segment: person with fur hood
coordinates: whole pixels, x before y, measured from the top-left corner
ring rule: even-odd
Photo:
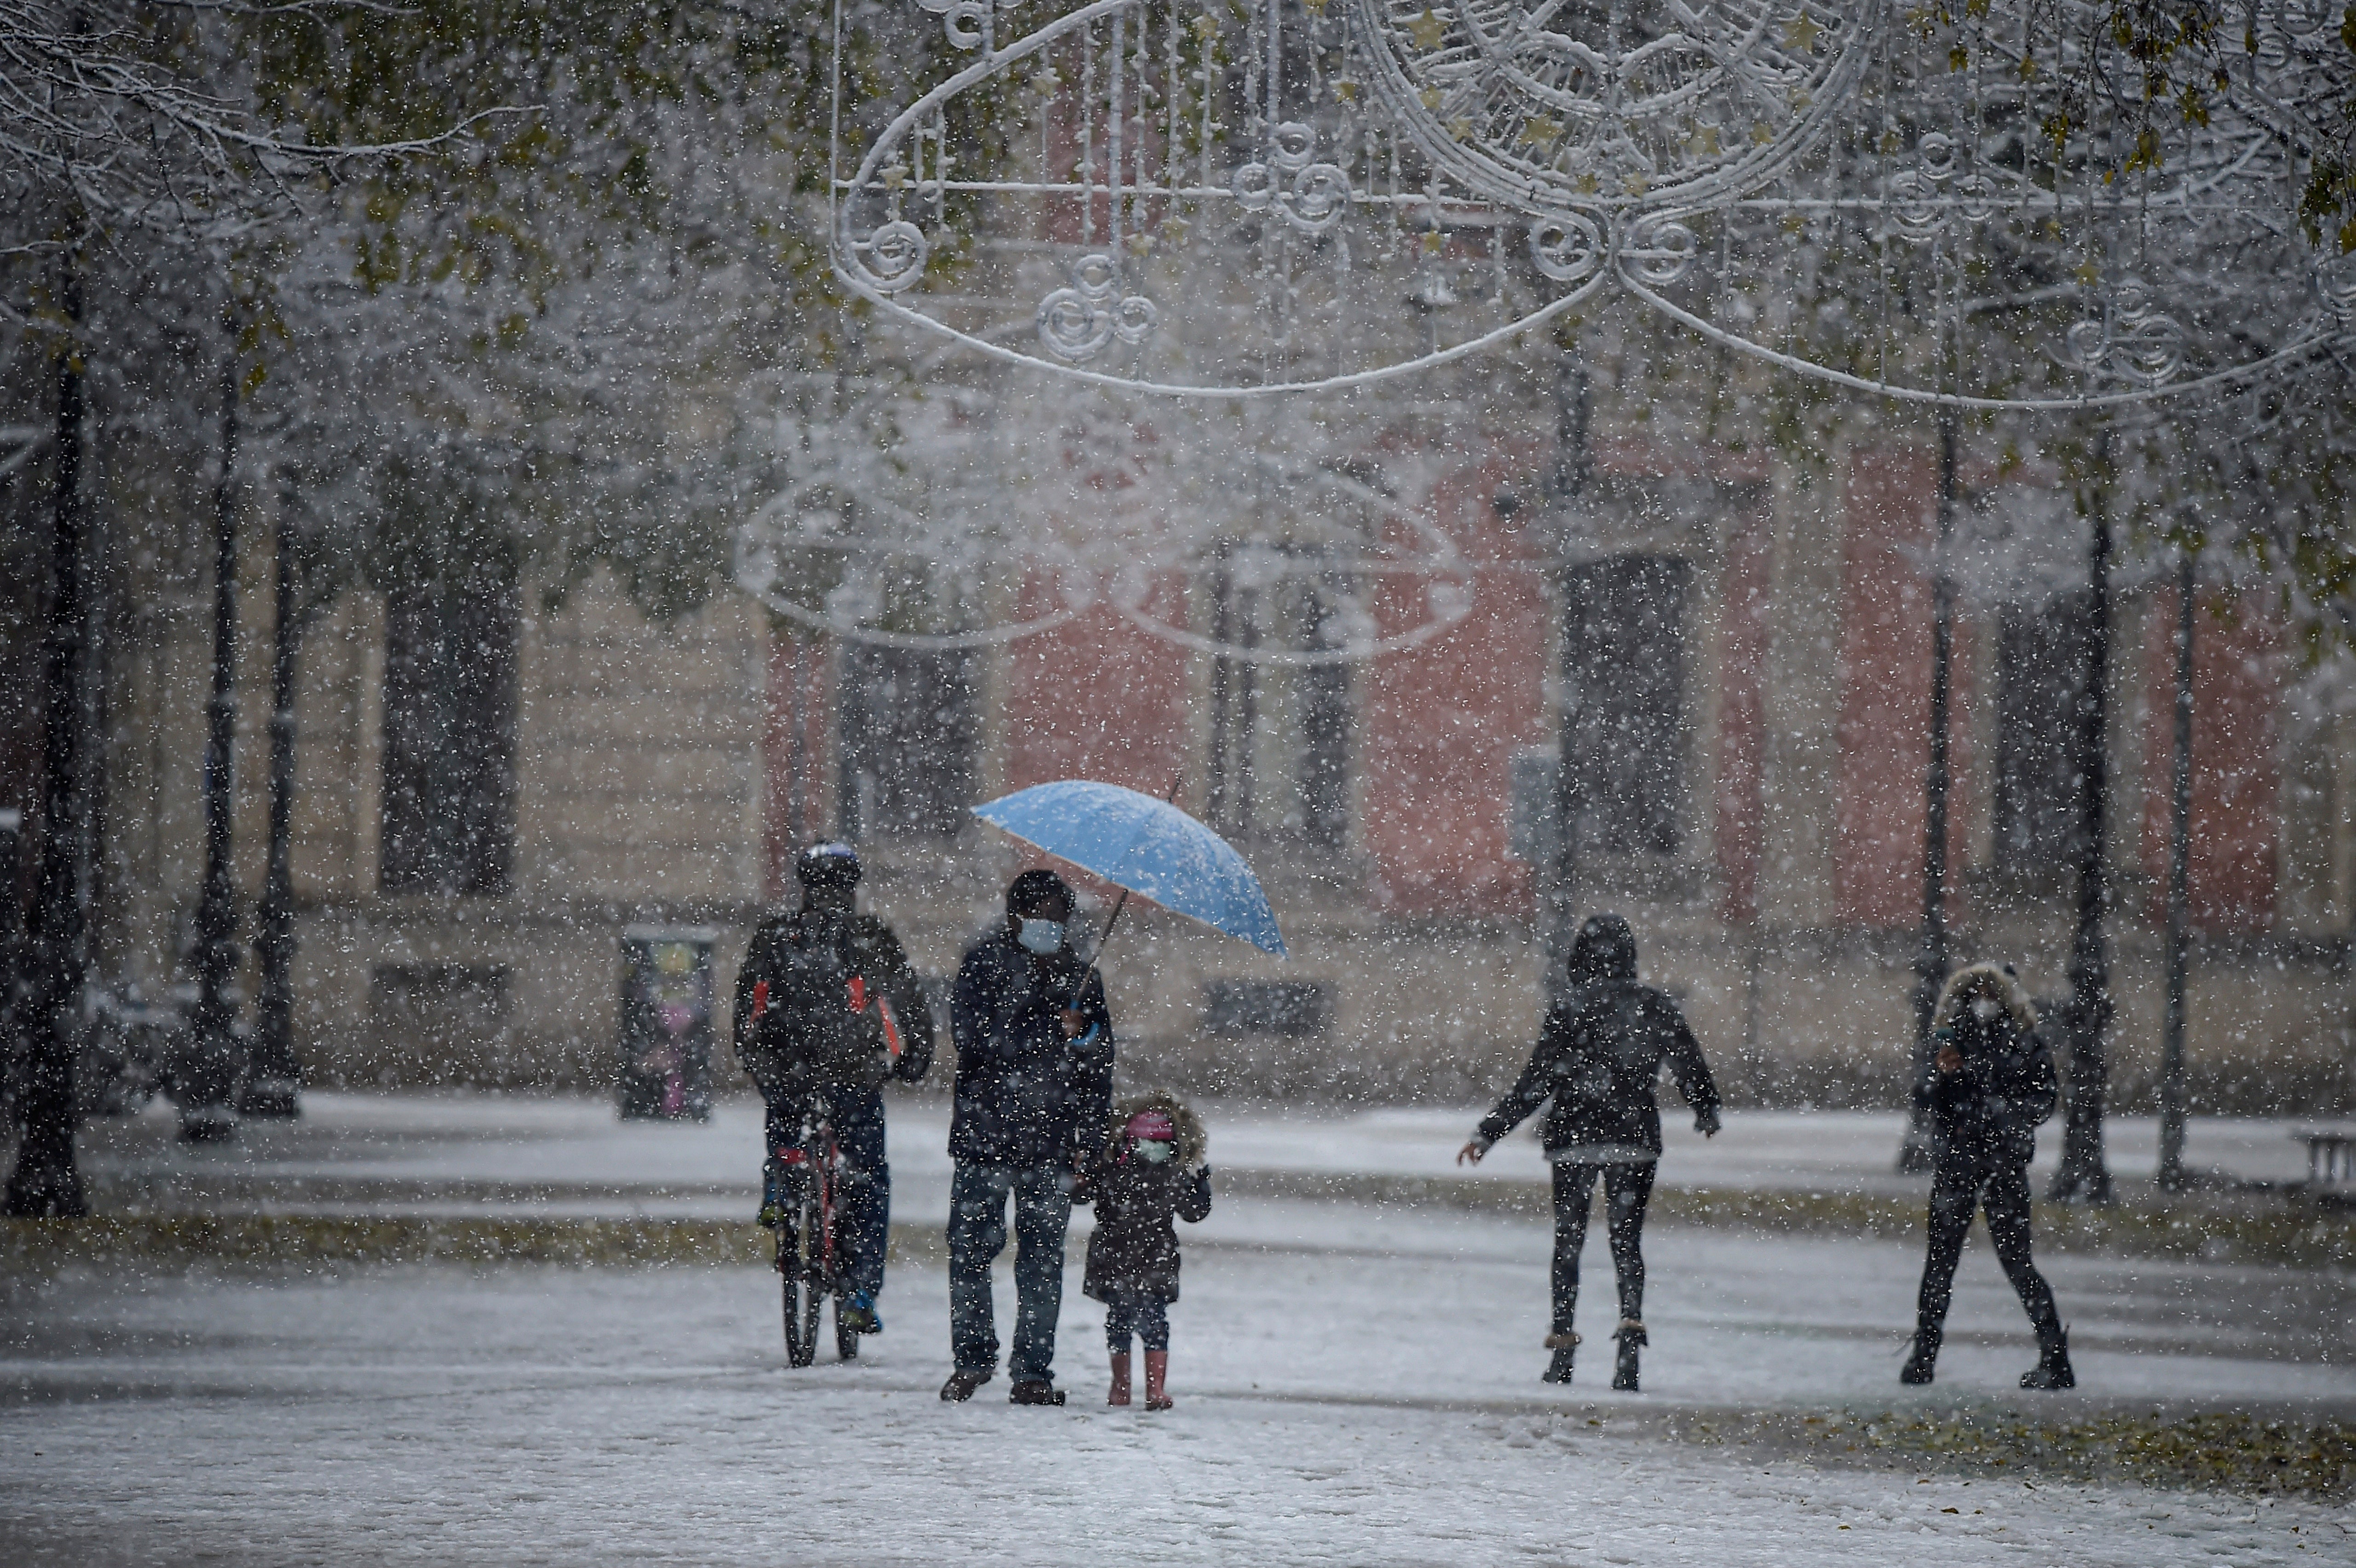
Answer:
[[[2052,1113],[2057,1099],[2056,1072],[2034,1008],[2009,965],[1983,963],[1963,966],[1949,976],[1933,1014],[1933,1042],[1938,1049],[1915,1091],[1932,1113],[1935,1168],[1929,1206],[1929,1242],[1912,1352],[1900,1375],[1909,1386],[1932,1383],[1959,1256],[1976,1210],[1983,1209],[1997,1259],[2030,1318],[2040,1347],[2040,1362],[2019,1380],[2022,1389],[2058,1390],[2075,1386],[2064,1333],[2051,1288],[2031,1260],[2030,1196],[2026,1169],[2034,1154],[2035,1131]]]
[[[1146,1409],[1153,1412],[1173,1408],[1167,1389],[1169,1332],[1166,1308],[1179,1298],[1180,1251],[1173,1219],[1199,1222],[1208,1216],[1212,1201],[1205,1126],[1191,1109],[1164,1090],[1119,1100],[1109,1114],[1104,1144],[1090,1164],[1074,1200],[1092,1204],[1097,1221],[1087,1255],[1083,1294],[1106,1305],[1111,1380],[1108,1404],[1123,1407],[1130,1403],[1130,1341],[1133,1334],[1144,1347]]]

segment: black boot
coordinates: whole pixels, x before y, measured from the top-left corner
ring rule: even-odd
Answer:
[[[1562,1331],[1547,1336],[1546,1345],[1553,1351],[1549,1366],[1542,1375],[1542,1381],[1548,1383],[1568,1385],[1572,1381],[1574,1357],[1580,1338],[1574,1332]]]
[[[1649,1341],[1642,1320],[1622,1317],[1614,1334],[1618,1343],[1612,1389],[1622,1392],[1639,1392],[1639,1349]]]
[[[2039,1326],[2040,1358],[2037,1366],[2022,1375],[2019,1385],[2025,1390],[2055,1391],[2072,1389],[2075,1385],[2074,1372],[2070,1360],[2065,1332],[2057,1320]]]
[[[1919,1326],[1912,1342],[1912,1351],[1900,1374],[1901,1383],[1911,1386],[1924,1386],[1933,1382],[1935,1362],[1943,1339],[1943,1324],[1931,1323]]]

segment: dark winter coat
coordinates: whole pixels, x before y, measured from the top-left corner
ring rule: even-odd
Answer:
[[[1104,1143],[1076,1197],[1093,1205],[1097,1221],[1087,1253],[1083,1290],[1092,1299],[1172,1302],[1179,1298],[1180,1251],[1173,1219],[1200,1223],[1210,1212],[1212,1200],[1205,1129],[1192,1110],[1165,1092],[1156,1092],[1119,1102],[1109,1114]],[[1131,1117],[1146,1110],[1159,1110],[1170,1116],[1175,1136],[1171,1158],[1157,1164],[1140,1159],[1124,1130]]]
[[[1549,1011],[1532,1057],[1515,1085],[1480,1125],[1476,1136],[1486,1144],[1497,1142],[1549,1100],[1553,1105],[1543,1129],[1543,1145],[1550,1155],[1579,1147],[1610,1146],[1660,1154],[1663,1145],[1655,1082],[1665,1062],[1697,1118],[1714,1129],[1720,1099],[1699,1048],[1676,1005],[1661,991],[1637,984],[1633,937],[1617,916],[1600,916],[1586,923],[1572,957],[1572,982],[1562,1002]]]
[[[2019,982],[1996,965],[1978,964],[1956,970],[1944,987],[1933,1018],[1933,1058],[1916,1084],[1916,1093],[1932,1113],[1933,1138],[1940,1158],[1974,1164],[2026,1165],[2034,1154],[2035,1129],[2053,1114],[2057,1099],[2057,1077],[2050,1049],[2039,1030],[2036,1010]],[[1936,1051],[1952,1044],[1961,1055],[1963,1064],[1954,1072],[1941,1072],[1934,1062]]]
[[[1099,1145],[1110,1097],[1115,1040],[1101,979],[1066,948],[1042,958],[1022,947],[1002,929],[970,948],[962,962],[954,991],[951,1026],[958,1058],[948,1154],[957,1161],[1018,1169],[1047,1165],[1069,1168],[1076,1156],[1092,1155]],[[1076,1008],[1093,1028],[1078,1040],[1065,1038],[1058,1018],[1078,987]]]
[[[897,1061],[878,1064],[880,1072],[911,1083],[925,1077],[932,1060],[936,1025],[922,986],[895,934],[884,922],[864,914],[805,908],[766,914],[753,933],[734,987],[734,1039],[739,1056],[759,1082],[776,1074],[754,1069],[757,1053],[750,1050],[758,1023],[755,1015],[771,1005],[787,1011],[785,989],[809,970],[787,961],[786,948],[796,943],[831,944],[843,972],[862,977],[867,990],[889,1000],[903,1046]],[[830,1086],[815,1081],[823,1075],[803,1062],[776,1081],[760,1083],[765,1093],[790,1093]],[[810,1008],[848,1008],[848,998],[830,997],[797,998]]]

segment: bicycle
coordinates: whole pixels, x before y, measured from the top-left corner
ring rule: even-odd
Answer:
[[[782,1277],[785,1339],[790,1366],[800,1369],[814,1364],[821,1310],[830,1296],[834,1305],[835,1342],[840,1360],[857,1360],[859,1336],[845,1320],[844,1301],[849,1293],[838,1253],[838,1198],[844,1163],[827,1110],[821,1101],[806,1118],[798,1144],[776,1150],[776,1157],[788,1174],[795,1196],[786,1222],[778,1227],[776,1267]]]

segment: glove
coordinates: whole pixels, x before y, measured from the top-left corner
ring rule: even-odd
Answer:
[[[1716,1136],[1722,1128],[1719,1111],[1714,1107],[1706,1107],[1697,1111],[1695,1122],[1696,1130],[1707,1136]]]

